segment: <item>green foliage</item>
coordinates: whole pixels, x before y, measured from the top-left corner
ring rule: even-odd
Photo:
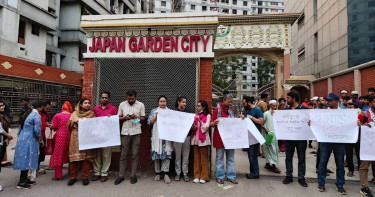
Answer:
[[[275,79],[275,70],[276,68],[275,63],[272,62],[268,60],[262,60],[258,66],[257,71],[259,87],[260,87],[269,83]]]
[[[212,77],[213,83],[221,88],[227,88],[232,81],[234,80],[232,76],[237,76],[240,72],[241,71],[243,66],[247,64],[243,60],[243,56],[229,56],[231,57],[226,57],[218,59],[216,59],[213,63],[213,72],[212,70],[213,75]]]

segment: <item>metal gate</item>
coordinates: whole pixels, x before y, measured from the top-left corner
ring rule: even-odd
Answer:
[[[187,96],[187,108],[194,112],[197,101],[198,82],[197,79],[199,67],[199,59],[163,59],[151,58],[143,59],[139,58],[125,59],[110,59],[104,58],[102,59],[95,59],[95,74],[93,88],[93,103],[98,106],[99,102],[100,92],[107,91],[111,91],[111,103],[117,107],[122,101],[126,100],[126,91],[133,89],[137,91],[137,99],[145,104],[146,114],[158,106],[157,98],[161,95],[165,95],[168,99],[167,104],[169,108],[174,108],[176,98],[180,95]]]

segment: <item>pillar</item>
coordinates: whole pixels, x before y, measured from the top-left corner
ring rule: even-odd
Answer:
[[[284,84],[285,80],[284,75],[284,64],[283,59],[278,59],[276,63],[276,66],[275,71],[276,69],[275,76],[275,97],[278,98],[283,97],[284,93]]]
[[[212,69],[213,59],[211,58],[202,58],[200,59],[199,78],[199,100],[205,100],[210,108],[210,112],[211,111],[212,101]]]
[[[284,76],[283,82],[283,86],[284,84],[286,79],[290,78],[290,53],[284,53],[283,71],[283,78]],[[287,93],[291,91],[289,90],[285,90],[284,88],[284,92],[283,95],[285,99],[287,94]],[[279,98],[278,96],[277,98]]]
[[[330,92],[331,94],[333,89],[332,86],[332,78],[328,78],[327,80],[328,84],[327,87],[328,85],[328,95]]]
[[[360,70],[356,69],[355,71],[354,69],[354,90],[358,91],[359,95],[360,97],[361,95],[361,90],[362,92],[361,85],[361,74]]]
[[[84,62],[84,70],[83,79],[82,94],[82,98],[87,98],[91,100],[92,102],[93,96],[93,89],[94,71],[94,59],[85,59]]]

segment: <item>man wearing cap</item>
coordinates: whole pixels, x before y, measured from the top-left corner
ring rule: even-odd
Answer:
[[[348,95],[348,91],[346,90],[341,90],[340,94],[339,107],[342,109],[346,108],[344,104],[345,103],[345,99],[344,98],[348,96],[347,93]]]
[[[346,195],[346,190],[342,187],[345,183],[345,174],[344,163],[345,147],[345,143],[334,143],[320,142],[320,161],[318,171],[318,191],[323,192],[325,191],[325,187],[327,171],[327,167],[328,161],[332,152],[333,152],[335,158],[336,168],[336,188],[341,195]],[[340,109],[339,104],[340,97],[333,93],[330,93],[327,98],[330,109]]]
[[[372,87],[368,88],[368,95],[373,96],[375,96],[375,87]]]
[[[353,91],[351,92],[351,96],[354,100],[355,98],[355,104],[358,106],[360,106],[360,104],[358,96],[359,95],[358,91]]]
[[[313,107],[314,109],[318,107],[318,97],[316,96],[310,99],[310,103],[314,104],[313,105]]]

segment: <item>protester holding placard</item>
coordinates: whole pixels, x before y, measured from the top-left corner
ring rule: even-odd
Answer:
[[[160,139],[158,129],[157,123],[157,119],[158,111],[163,110],[168,110],[167,105],[167,96],[161,95],[158,99],[158,108],[156,108],[151,111],[147,121],[148,125],[152,126],[151,147],[151,158],[154,162],[154,164],[156,175],[154,179],[155,181],[159,181],[163,175],[164,182],[167,184],[171,183],[171,179],[169,177],[170,160],[172,156],[173,149],[172,142]]]
[[[209,147],[211,144],[209,128],[210,127],[211,117],[208,105],[206,101],[199,101],[197,105],[197,113],[195,117],[194,126],[194,132],[191,141],[191,145],[193,146],[194,154],[194,178],[193,182],[196,183],[200,182],[202,184],[209,181],[209,162],[208,155]]]
[[[89,184],[89,178],[90,168],[93,161],[96,156],[96,149],[79,150],[79,146],[78,129],[79,119],[91,118],[95,117],[95,113],[91,109],[91,103],[89,99],[83,97],[76,106],[74,111],[71,116],[68,123],[68,127],[71,134],[69,150],[70,168],[70,179],[68,182],[68,186],[72,186],[77,181],[78,169],[79,164],[81,164],[82,176],[83,181],[83,185],[86,186]]]
[[[359,147],[360,149],[359,138],[358,141],[355,143],[349,143],[345,144],[345,151],[346,161],[348,168],[349,172],[347,174],[348,177],[353,177],[354,175],[354,170],[353,153],[353,149],[355,149],[357,159],[358,163],[358,166],[360,166],[360,162]],[[347,100],[346,103],[348,109],[356,109],[355,99],[350,98],[350,99]],[[359,108],[358,114],[362,113],[362,112]]]
[[[227,180],[232,183],[237,184],[235,168],[234,159],[235,149],[225,149],[224,145],[219,132],[217,126],[219,122],[218,118],[234,118],[235,116],[231,107],[233,100],[233,96],[229,92],[225,91],[223,97],[223,101],[217,105],[218,106],[214,109],[210,126],[215,128],[214,132],[213,141],[213,145],[216,150],[216,179],[219,184],[224,184],[225,173],[224,164],[224,153],[226,153],[227,167],[226,165],[227,173]]]
[[[262,130],[262,124],[264,123],[263,112],[261,108],[254,105],[254,101],[255,101],[254,97],[245,97],[243,100],[243,104],[245,108],[244,116],[245,114],[249,119],[253,121],[259,132]],[[258,153],[260,144],[258,143],[250,146],[248,150],[248,155],[250,166],[250,173],[245,176],[249,179],[258,179],[259,177]],[[270,167],[266,165],[265,168],[270,168]]]
[[[138,167],[138,155],[139,149],[142,130],[141,129],[141,121],[145,121],[145,107],[143,103],[137,100],[137,92],[134,90],[130,90],[126,92],[127,97],[127,101],[120,103],[118,110],[118,114],[122,123],[121,134],[121,155],[119,163],[120,168],[119,175],[117,179],[114,184],[117,185],[121,183],[124,179],[127,162],[128,155],[131,150],[132,156],[132,162],[131,181],[130,179],[131,184],[135,184],[137,181],[136,175]]]
[[[91,181],[95,181],[101,178],[101,182],[103,182],[107,181],[108,177],[108,171],[111,164],[112,147],[106,147],[97,149],[97,156],[94,161],[93,166],[94,175]],[[114,106],[109,103],[110,97],[111,96],[110,92],[103,92],[101,93],[100,94],[100,102],[101,104],[95,107],[94,110],[96,117],[101,117],[106,116],[117,115],[117,110],[115,106]]]
[[[295,150],[296,148],[297,150],[298,162],[298,181],[301,186],[305,187],[309,186],[308,185],[305,180],[306,164],[306,155],[307,141],[305,140],[286,140],[285,143],[285,150],[286,156],[285,160],[286,166],[286,177],[283,181],[283,184],[288,184],[292,182],[293,182],[293,158]],[[286,110],[307,109],[307,108],[303,106],[304,105],[298,103],[299,97],[298,93],[294,92],[289,92],[287,95],[287,102],[289,106]]]
[[[9,141],[13,139],[13,136],[9,133],[9,129],[11,125],[11,121],[9,117],[6,115],[5,110],[5,106],[3,102],[1,100],[0,103],[0,161],[2,161],[6,153],[7,143],[9,143]],[[1,185],[0,184],[0,193],[3,189]],[[0,166],[0,173],[1,171],[1,164]]]
[[[344,165],[345,143],[336,143],[324,142],[320,142],[319,147],[320,145],[320,161],[318,171],[318,191],[323,192],[325,191],[325,187],[327,171],[327,167],[328,161],[332,152],[333,152],[335,158],[336,168],[336,188],[341,195],[346,195],[346,190],[342,187],[345,183],[345,172]],[[339,109],[339,103],[340,97],[333,93],[330,93],[327,98],[330,109]]]
[[[175,170],[176,174],[175,181],[180,181],[181,177],[181,171],[182,171],[184,178],[185,183],[190,181],[190,177],[188,176],[189,160],[191,135],[193,130],[192,127],[188,134],[183,143],[177,142],[173,142],[173,147],[175,155]],[[191,113],[191,111],[190,110],[186,108],[187,100],[188,99],[184,96],[178,96],[176,100],[175,107],[174,111],[178,111],[187,113]],[[181,160],[182,157],[182,162]]]

